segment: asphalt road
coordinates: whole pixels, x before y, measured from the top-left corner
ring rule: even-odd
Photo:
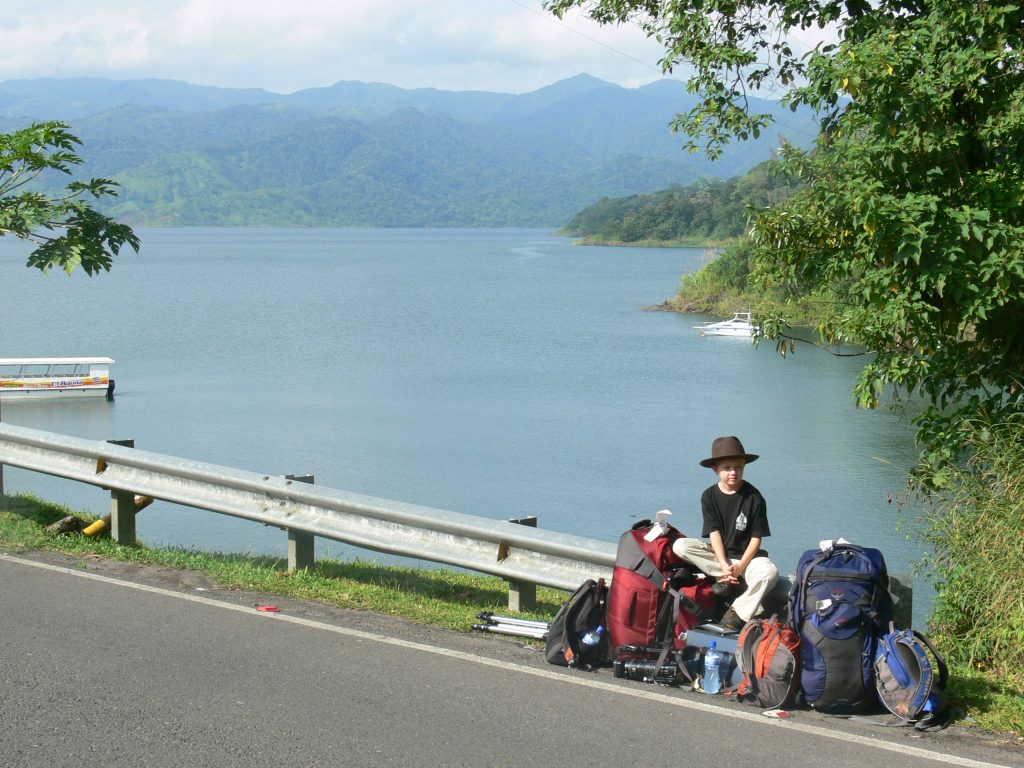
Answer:
[[[379,615],[235,590],[215,590],[198,574],[44,553],[0,555],[0,763],[4,768],[246,766],[614,766],[848,768],[893,764],[905,768],[1023,766],[1024,745],[957,726],[926,736],[797,711],[787,720],[768,719],[755,709],[695,693],[614,679],[609,669],[587,674],[546,665],[540,652],[503,637],[433,630]],[[256,605],[279,605],[279,613],[261,613]]]

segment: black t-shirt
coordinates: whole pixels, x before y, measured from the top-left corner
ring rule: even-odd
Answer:
[[[726,494],[721,491],[717,483],[706,489],[701,498],[703,521],[703,529],[702,536],[709,537],[712,531],[718,530],[722,535],[727,555],[731,558],[741,558],[752,537],[764,538],[770,535],[765,500],[758,490],[748,482],[745,482],[735,494]]]

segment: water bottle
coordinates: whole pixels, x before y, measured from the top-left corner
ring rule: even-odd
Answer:
[[[596,646],[600,641],[602,632],[604,631],[603,625],[598,625],[595,629],[588,632],[583,635],[580,640],[583,645],[588,646]]]
[[[721,655],[717,649],[717,642],[712,640],[705,655],[704,662],[704,668],[703,687],[706,694],[718,694],[721,690],[720,668]]]

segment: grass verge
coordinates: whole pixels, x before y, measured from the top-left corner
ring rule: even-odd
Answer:
[[[318,560],[314,568],[289,575],[286,559],[238,554],[207,553],[188,550],[122,546],[105,537],[96,539],[77,535],[53,535],[45,527],[71,514],[83,519],[94,519],[29,495],[0,496],[0,549],[6,551],[49,550],[81,555],[96,555],[129,562],[195,570],[223,588],[239,588],[302,599],[316,600],[345,608],[374,611],[456,631],[469,631],[479,612],[507,613],[507,584],[499,578],[437,568],[415,568],[383,565],[363,560],[346,561]],[[1024,696],[1003,678],[967,667],[953,666],[950,670],[949,697],[967,712],[969,724],[991,731],[1024,734]],[[522,616],[549,621],[568,594],[554,589],[538,588],[538,610]]]
[[[369,610],[412,620],[418,623],[469,632],[480,611],[508,614],[508,584],[500,578],[444,569],[390,566],[362,560],[342,561],[319,559],[313,568],[288,574],[286,559],[264,556],[199,552],[194,550],[120,546],[108,537],[92,538],[77,534],[57,535],[46,532],[45,527],[71,514],[88,522],[94,518],[42,500],[30,495],[0,496],[0,548],[5,551],[50,550],[81,555],[96,555],[122,561],[199,571],[220,587],[246,589],[302,599],[317,600],[349,609]],[[522,616],[549,621],[568,595],[560,590],[539,588],[537,611]]]

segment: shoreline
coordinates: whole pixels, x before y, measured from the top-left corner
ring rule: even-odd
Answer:
[[[593,236],[584,236],[563,232],[555,232],[556,235],[574,239],[574,245],[587,246],[658,248],[718,249],[728,244],[728,240],[719,241],[693,240],[660,240],[648,239],[632,241],[609,240]]]

